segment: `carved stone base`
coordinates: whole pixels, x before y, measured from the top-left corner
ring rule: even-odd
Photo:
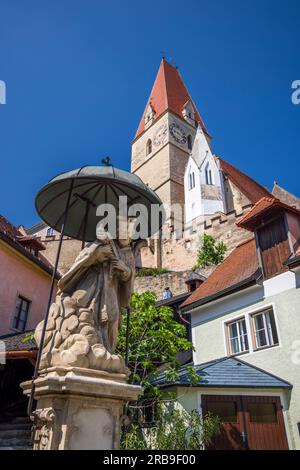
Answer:
[[[73,450],[84,449],[111,450],[119,448],[120,434],[120,420],[126,401],[136,400],[141,392],[141,387],[127,384],[127,376],[123,374],[112,373],[78,368],[71,368],[54,367],[44,371],[35,381],[35,397],[37,404],[35,415],[36,428],[34,440],[34,450]],[[31,381],[20,384],[25,394],[30,395]]]

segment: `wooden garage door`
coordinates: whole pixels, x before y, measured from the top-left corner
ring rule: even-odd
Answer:
[[[249,448],[252,450],[288,450],[288,445],[280,399],[279,397],[249,396],[242,397],[244,403],[243,403]]]
[[[202,410],[204,415],[209,412],[220,417],[222,424],[221,432],[215,437],[213,442],[209,449],[218,450],[241,450],[245,449],[245,441],[243,431],[244,429],[242,407],[242,403],[239,396],[204,395],[202,395]]]
[[[288,450],[288,445],[280,400],[280,397],[248,396],[208,395],[202,395],[202,409],[204,414],[210,412],[221,417],[222,424],[222,429],[219,435],[215,437],[210,449],[219,450],[240,450],[244,449],[257,450]]]

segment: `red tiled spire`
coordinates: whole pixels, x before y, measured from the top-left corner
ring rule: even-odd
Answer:
[[[194,110],[195,115],[195,119],[202,128],[205,133],[209,135],[203,122],[189,94],[177,68],[168,63],[165,59],[162,59],[153,87],[145,109],[137,130],[135,137],[136,139],[144,130],[145,118],[145,114],[150,104],[155,114],[155,119],[162,115],[167,109],[183,119],[182,111],[189,100],[190,101]]]

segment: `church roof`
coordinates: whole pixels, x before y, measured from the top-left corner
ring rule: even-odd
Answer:
[[[289,192],[280,186],[279,186],[277,182],[274,182],[273,191],[272,189],[272,194],[274,197],[279,199],[284,203],[288,205],[296,207],[298,209],[300,209],[300,198]]]
[[[211,301],[215,298],[220,297],[238,288],[254,281],[259,275],[259,265],[257,256],[255,239],[251,238],[238,245],[232,252],[212,273],[181,305],[181,308],[185,309],[192,304],[194,306]]]
[[[162,59],[153,87],[135,136],[136,139],[144,130],[145,122],[145,114],[150,104],[155,114],[155,119],[162,115],[167,109],[183,119],[182,112],[186,104],[190,101],[195,114],[195,119],[201,126],[207,135],[208,133],[195,105],[192,100],[186,87],[177,68],[168,63],[165,59]]]
[[[258,183],[253,179],[219,157],[217,157],[220,163],[221,168],[223,172],[232,182],[249,200],[253,204],[254,204],[264,197],[268,197],[273,198],[272,194],[264,187]]]

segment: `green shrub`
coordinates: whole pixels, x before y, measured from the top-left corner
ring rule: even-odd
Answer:
[[[158,275],[167,273],[170,271],[165,268],[141,268],[136,271],[136,276],[139,277],[154,276],[154,277]]]

